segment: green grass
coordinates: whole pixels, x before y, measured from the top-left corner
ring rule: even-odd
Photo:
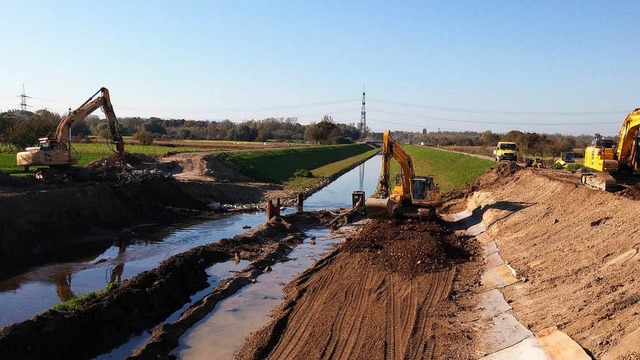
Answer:
[[[319,167],[311,170],[314,177],[310,178],[302,177],[294,177],[284,182],[285,186],[289,189],[295,192],[302,192],[308,188],[312,188],[320,184],[321,182],[345,169],[349,168],[376,154],[381,149],[372,149],[367,152]]]
[[[87,144],[81,143],[74,143],[73,146],[78,154],[79,158],[78,166],[83,166],[95,160],[110,156],[114,154],[113,147],[106,143],[91,143]],[[126,144],[125,151],[129,153],[139,153],[151,156],[160,156],[165,155],[170,152],[174,153],[181,152],[210,151],[212,149],[197,147],[177,146],[173,147],[156,145],[148,145],[148,146],[133,144]],[[12,174],[20,173],[24,170],[16,165],[16,154],[15,150],[12,152],[4,152],[0,153],[0,170]]]
[[[115,281],[114,283],[110,283],[103,289],[98,291],[90,292],[81,296],[78,296],[59,304],[52,307],[52,310],[60,311],[61,312],[68,311],[72,311],[78,309],[91,300],[110,291],[119,285]]]
[[[496,166],[495,162],[461,154],[443,151],[432,148],[411,145],[402,147],[412,158],[416,175],[433,175],[436,183],[438,183],[443,194],[450,191],[471,183],[479,176],[486,171],[487,168]],[[391,170],[392,178],[401,171],[399,165],[394,159],[391,164]]]
[[[371,146],[364,144],[324,146],[305,148],[298,148],[252,151],[247,151],[228,153],[222,153],[217,157],[242,173],[257,180],[266,182],[283,183],[291,178],[297,170],[310,170],[317,176],[315,169],[355,156],[360,155],[372,150]],[[324,169],[320,171],[332,171]]]

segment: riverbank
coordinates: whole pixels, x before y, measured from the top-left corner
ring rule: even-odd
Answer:
[[[54,184],[46,184],[20,179],[0,184],[0,279],[17,272],[22,268],[48,262],[69,259],[84,253],[100,252],[118,241],[125,241],[131,236],[132,228],[140,224],[159,223],[167,225],[195,217],[207,217],[218,212],[241,211],[255,211],[267,199],[281,198],[283,206],[294,205],[298,191],[307,197],[330,183],[342,174],[376,154],[370,150],[365,156],[359,155],[338,162],[329,176],[304,189],[285,185],[251,181],[216,159],[208,159],[206,154],[199,153],[181,163],[173,160],[157,160],[142,155],[130,156],[128,160],[131,168],[126,178],[116,177],[117,171],[105,160],[100,160],[89,165],[92,180],[87,182],[77,182],[69,180]],[[192,171],[197,167],[206,180],[185,178],[178,175]],[[200,161],[206,162],[201,167]]]
[[[207,269],[219,263],[230,261],[252,261],[244,269],[220,283],[213,292],[214,297],[204,301],[209,305],[198,311],[204,316],[215,303],[229,296],[243,286],[252,282],[270,266],[284,259],[288,253],[302,241],[304,230],[326,223],[332,217],[325,212],[295,214],[271,221],[236,237],[200,246],[167,259],[157,268],[142,273],[86,300],[76,306],[54,308],[30,320],[8,326],[0,330],[0,353],[11,358],[85,358],[94,356],[109,350],[125,341],[129,336],[154,326],[182,307],[194,293],[208,286]],[[33,338],[41,339],[34,343]]]

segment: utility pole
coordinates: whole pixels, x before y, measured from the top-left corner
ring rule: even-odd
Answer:
[[[365,85],[363,84],[362,102],[361,115],[360,127],[361,129],[361,135],[364,140],[366,140],[367,136],[366,114],[365,99]]]

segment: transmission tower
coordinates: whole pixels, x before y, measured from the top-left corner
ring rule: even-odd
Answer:
[[[27,111],[27,106],[26,99],[30,97],[26,95],[24,84],[23,83],[23,88],[21,96],[21,102],[20,104],[22,113]]]
[[[360,127],[362,132],[362,138],[366,140],[367,136],[366,117],[365,96],[365,89],[363,84],[362,104],[361,113]]]

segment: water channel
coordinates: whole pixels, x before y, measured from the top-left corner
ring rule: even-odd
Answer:
[[[16,322],[23,321],[38,314],[63,301],[94,291],[102,289],[111,281],[128,279],[143,271],[156,267],[166,258],[194,247],[237,235],[245,231],[246,226],[254,227],[264,222],[264,212],[223,215],[215,219],[195,224],[184,224],[151,233],[139,232],[126,244],[119,246],[113,246],[100,254],[76,259],[71,261],[48,264],[35,267],[0,282],[0,328]],[[364,190],[367,196],[374,192],[380,169],[380,158],[376,156],[343,175],[335,181],[305,200],[305,210],[330,209],[350,207],[352,190]],[[304,267],[297,266],[295,271],[282,266],[290,262],[275,265],[272,277],[278,276],[278,282],[286,282],[313,263],[302,259],[297,262]],[[243,268],[230,266],[211,269],[210,280],[214,282],[232,272]],[[314,251],[310,259],[317,259],[324,245]],[[327,237],[325,244],[331,245],[334,241]],[[280,293],[267,295],[279,299]],[[277,275],[276,266],[282,267]],[[306,243],[301,246],[303,250]]]

